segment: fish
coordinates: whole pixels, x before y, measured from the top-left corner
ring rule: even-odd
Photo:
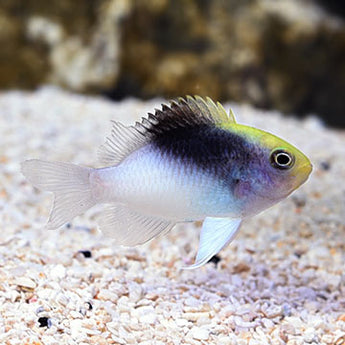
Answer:
[[[287,197],[307,180],[312,170],[312,163],[300,150],[277,136],[262,130],[237,123],[231,108],[228,114],[220,103],[200,96],[187,96],[171,101],[130,126],[125,126],[121,122],[113,121],[111,133],[99,150],[99,158],[103,164],[103,168],[92,168],[69,163],[30,159],[22,163],[22,173],[32,185],[42,190],[54,193],[54,202],[47,225],[47,229],[56,229],[97,204],[105,205],[97,223],[105,236],[113,237],[115,244],[127,246],[139,245],[169,231],[178,223],[202,221],[199,245],[194,264],[183,268],[191,269],[201,267],[234,239],[243,220],[259,213]]]

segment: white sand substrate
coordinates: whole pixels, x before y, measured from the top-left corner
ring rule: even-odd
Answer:
[[[51,194],[38,191],[26,182],[20,171],[20,162],[31,157],[72,162],[96,167],[101,165],[97,161],[97,149],[110,130],[110,119],[117,119],[129,124],[160,105],[161,100],[143,101],[130,99],[115,103],[102,99],[70,94],[49,86],[31,93],[13,91],[0,93],[0,344],[22,345],[99,344],[215,344],[219,345],[234,344],[345,344],[345,132],[327,129],[315,118],[299,120],[283,117],[278,113],[258,111],[248,106],[232,105],[238,121],[271,131],[296,145],[311,158],[315,169],[308,182],[286,200],[244,223],[239,234],[232,244],[220,252],[219,264],[210,263],[200,269],[190,271],[180,270],[181,266],[192,263],[197,250],[200,224],[183,225],[145,245],[133,248],[118,247],[98,231],[95,220],[103,208],[96,207],[73,221],[70,226],[53,231],[44,229],[52,199]],[[91,257],[85,257],[82,251],[90,251]]]

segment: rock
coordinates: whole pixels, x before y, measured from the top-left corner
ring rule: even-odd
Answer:
[[[267,1],[248,1],[242,2],[218,0],[202,4],[181,1],[167,2],[159,6],[154,6],[155,0],[136,4],[126,23],[124,34],[123,56],[120,80],[136,80],[139,95],[150,96],[161,94],[172,96],[184,94],[205,94],[218,99],[229,99],[249,102],[262,107],[273,107],[288,112],[312,111],[342,114],[339,95],[327,92],[333,84],[333,90],[345,90],[345,79],[335,71],[344,69],[345,65],[340,58],[344,53],[345,27],[342,22],[324,11],[314,2],[285,0],[277,2]],[[137,63],[138,50],[144,58],[141,64]],[[335,57],[330,63],[324,51]],[[320,47],[313,50],[316,41]],[[142,14],[138,19],[137,12]]]
[[[0,13],[0,42],[7,47],[1,50],[0,59],[5,62],[0,65],[0,87],[34,87],[47,81],[76,90],[83,91],[94,89],[100,90],[111,86],[115,83],[118,73],[118,58],[120,50],[120,22],[129,10],[130,2],[126,0],[99,0],[88,3],[79,1],[73,2],[54,0],[48,3],[40,0],[33,2],[23,2],[19,0],[2,2]]]
[[[7,48],[0,51],[0,88],[27,87],[32,88],[47,82],[84,92],[104,92],[115,99],[130,95],[149,97],[160,95],[171,97],[187,94],[207,95],[216,99],[248,102],[262,108],[273,108],[288,112],[304,113],[313,112],[324,115],[330,124],[345,124],[344,116],[345,107],[342,97],[345,91],[345,24],[343,20],[330,12],[325,11],[316,0],[288,0],[274,1],[262,0],[230,1],[216,0],[212,1],[156,0],[139,1],[121,0],[100,0],[88,2],[51,0],[48,4],[42,0],[27,2],[14,0],[3,2],[0,14],[0,42]]]

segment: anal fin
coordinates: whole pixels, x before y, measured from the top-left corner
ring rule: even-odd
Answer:
[[[223,248],[233,240],[237,232],[238,232],[241,221],[241,219],[219,218],[207,217],[204,221],[201,232],[200,237],[199,247],[195,263],[189,266],[183,267],[183,269],[194,269],[200,267],[206,263]]]
[[[99,222],[102,233],[107,236],[115,239],[117,244],[127,246],[133,246],[145,243],[160,234],[168,232],[176,223],[167,220],[141,214],[121,204],[115,204],[108,207],[106,211],[102,214]]]

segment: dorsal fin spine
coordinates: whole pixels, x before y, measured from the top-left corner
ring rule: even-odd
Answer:
[[[205,116],[210,120],[212,120],[212,115],[209,108],[204,99],[199,96],[195,96],[195,98],[198,102],[197,101],[197,106],[198,106],[201,112]]]
[[[110,137],[107,138],[106,142],[101,148],[100,154],[103,161],[108,164],[111,163],[115,165],[119,164],[124,158],[134,151],[150,142],[154,136],[168,133],[170,131],[175,128],[182,128],[203,125],[208,125],[215,126],[232,123],[236,123],[232,110],[227,114],[223,107],[219,102],[215,103],[208,97],[205,99],[199,96],[187,96],[184,98],[178,98],[178,100],[170,102],[170,106],[163,103],[161,109],[155,109],[155,114],[149,113],[147,118],[142,118],[141,122],[137,122],[132,126],[128,127],[118,122],[114,121]]]
[[[220,115],[224,122],[235,122],[235,118],[234,117],[232,118],[229,117],[224,108],[220,102],[217,102],[216,105],[218,109],[218,111]]]

